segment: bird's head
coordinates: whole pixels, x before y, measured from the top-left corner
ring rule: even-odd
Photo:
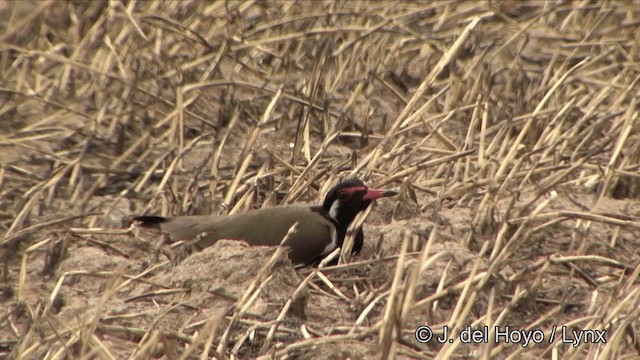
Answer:
[[[342,226],[347,227],[353,220],[359,212],[366,210],[369,205],[375,200],[380,198],[393,196],[399,194],[395,191],[369,188],[359,179],[350,179],[342,182],[330,189],[325,198],[323,203],[323,207],[332,218]]]

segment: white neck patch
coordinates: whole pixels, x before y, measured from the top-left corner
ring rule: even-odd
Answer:
[[[336,199],[332,204],[330,208],[329,213],[330,217],[337,222],[337,217],[340,207],[340,201]]]
[[[321,255],[323,256],[328,254],[332,252],[337,246],[338,235],[335,226],[332,224],[329,225],[331,237],[331,242],[325,246]]]

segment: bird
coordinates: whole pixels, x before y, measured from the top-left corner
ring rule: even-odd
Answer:
[[[230,215],[204,215],[169,217],[147,215],[134,217],[137,226],[145,228],[158,228],[169,236],[170,241],[185,241],[197,239],[193,246],[198,251],[214,244],[220,239],[244,241],[252,246],[276,246],[280,244],[292,226],[298,222],[297,229],[284,244],[289,247],[288,257],[295,266],[306,266],[316,264],[323,258],[337,248],[343,246],[348,227],[359,213],[367,209],[372,202],[378,199],[398,195],[396,190],[368,188],[360,179],[352,178],[341,182],[329,190],[321,205],[289,205],[251,210],[247,212]],[[361,226],[357,231],[351,253],[359,253],[363,246],[364,237]]]

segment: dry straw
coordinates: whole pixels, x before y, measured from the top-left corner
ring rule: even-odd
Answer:
[[[627,1],[587,2],[450,2],[361,2],[153,1],[21,2],[0,4],[0,138],[0,249],[1,269],[0,356],[16,359],[281,358],[501,358],[626,359],[640,356],[639,322],[640,142],[638,119],[640,9]],[[276,263],[286,249],[279,247],[247,282],[201,294],[190,284],[172,284],[175,262],[164,257],[176,248],[156,245],[129,227],[128,217],[136,213],[187,214],[231,213],[284,203],[317,202],[331,185],[351,175],[363,178],[369,185],[401,188],[397,202],[383,202],[358,217],[342,249],[330,254],[340,265],[297,270],[299,276],[285,298],[271,299],[274,289],[285,289]],[[527,346],[492,339],[503,327],[544,333],[545,342]],[[606,343],[565,344],[557,334],[560,329],[606,331]],[[438,336],[447,325],[452,342],[422,344],[413,337],[419,325],[429,325]],[[466,344],[456,335],[469,327],[488,329],[488,343]],[[361,255],[352,257],[353,230],[365,222],[366,246]],[[227,264],[234,272],[253,268],[239,260]],[[226,300],[220,309],[207,308],[210,298]]]

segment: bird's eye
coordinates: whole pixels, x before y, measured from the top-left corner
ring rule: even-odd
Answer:
[[[345,201],[349,199],[351,197],[351,193],[346,191],[340,191],[339,194],[339,198],[341,201]]]

